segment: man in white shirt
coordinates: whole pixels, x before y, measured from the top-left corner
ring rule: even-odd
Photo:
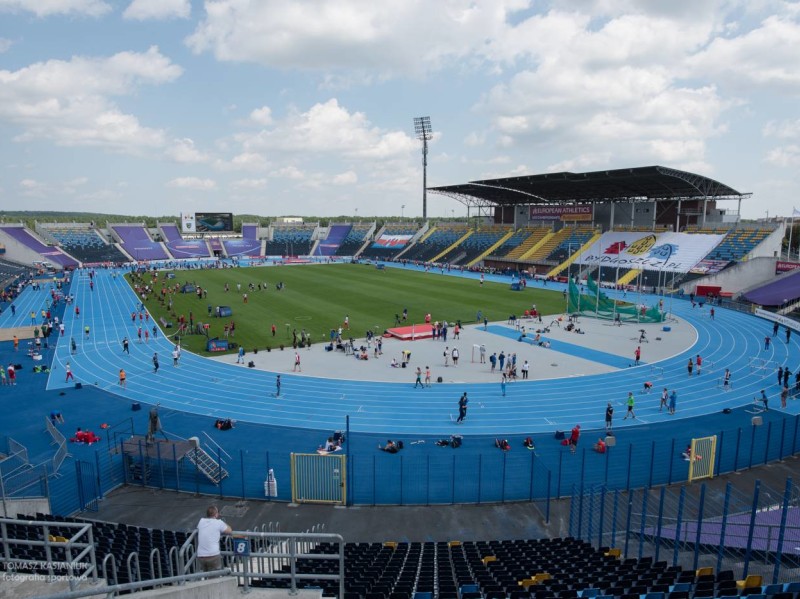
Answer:
[[[207,514],[205,518],[201,518],[197,526],[198,533],[197,556],[200,571],[210,571],[222,569],[222,562],[219,543],[221,534],[231,534],[232,528],[219,518],[218,509],[214,504],[207,509]]]

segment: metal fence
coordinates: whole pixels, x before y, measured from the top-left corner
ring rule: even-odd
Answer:
[[[65,436],[57,429],[49,418],[45,417],[46,428],[57,447],[52,460],[52,474],[57,474],[63,462],[69,454],[67,448],[67,442]]]
[[[619,441],[600,455],[585,443],[574,454],[554,440],[538,438],[535,452],[516,448],[508,452],[496,450],[487,439],[470,440],[470,450],[413,451],[413,445],[394,455],[376,451],[374,447],[351,449],[352,436],[341,456],[346,460],[346,498],[349,505],[416,505],[533,502],[549,522],[550,503],[553,498],[570,496],[575,487],[629,490],[686,482],[689,464],[680,456],[692,436],[691,421],[687,421],[686,438],[632,436],[633,442]],[[124,484],[242,499],[291,500],[291,454],[287,451],[227,451],[219,445],[205,444],[205,451],[218,465],[211,472],[225,476],[208,477],[208,469],[174,453],[168,444],[164,449],[143,447],[125,456],[123,439],[130,440],[132,429],[108,434],[108,442],[98,444],[93,459],[81,465],[80,474],[62,466],[63,476],[53,478],[48,458],[46,468],[24,469],[14,477],[5,476],[0,491],[11,497],[28,488],[47,492],[53,513],[67,514],[83,509],[112,489]],[[751,414],[742,412],[724,417],[732,428],[710,431],[707,424],[699,424],[694,432],[717,435],[714,475],[744,470],[787,457],[800,452],[800,418],[771,411],[761,426],[751,425]],[[271,469],[275,479],[267,480]]]
[[[723,487],[707,483],[677,488],[639,489],[626,492],[599,486],[576,491],[572,498],[569,525],[569,535],[588,541],[597,547],[619,548],[625,558],[651,557],[656,561],[663,560],[690,570],[709,566],[718,571],[731,569],[739,580],[753,573],[775,583],[787,577],[795,577],[800,564],[797,547],[800,542],[800,489],[788,478],[783,491],[771,489],[757,480],[752,490],[745,492],[728,483]]]

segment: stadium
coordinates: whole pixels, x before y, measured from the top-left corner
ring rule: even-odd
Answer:
[[[799,591],[800,491],[793,482],[800,442],[800,365],[798,361],[800,269],[781,255],[786,228],[779,220],[745,223],[738,216],[749,195],[696,173],[656,166],[597,172],[548,174],[476,181],[426,190],[457,200],[468,209],[465,221],[397,219],[393,222],[246,222],[236,231],[231,213],[183,213],[172,223],[0,223],[3,288],[0,359],[4,365],[1,474],[3,562],[45,581],[29,594],[74,597],[123,592],[226,597],[244,591],[360,599],[501,599],[611,597],[621,599],[755,596],[794,599]],[[223,538],[223,568],[201,573],[195,522],[213,501],[235,534]]]

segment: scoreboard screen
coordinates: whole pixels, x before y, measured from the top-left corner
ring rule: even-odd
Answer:
[[[197,232],[233,232],[233,217],[232,213],[195,213],[195,224]]]

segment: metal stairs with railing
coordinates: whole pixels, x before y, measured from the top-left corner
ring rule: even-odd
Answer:
[[[210,455],[198,446],[186,454],[186,458],[193,464],[214,484],[219,484],[219,482],[229,476],[228,471]]]

